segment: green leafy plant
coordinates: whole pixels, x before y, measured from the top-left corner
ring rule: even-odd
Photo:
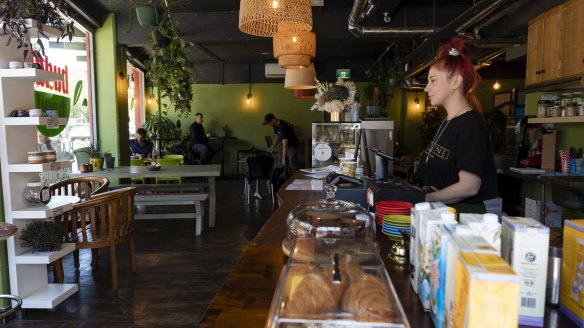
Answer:
[[[181,116],[187,116],[191,111],[191,103],[193,96],[193,92],[191,87],[193,72],[193,65],[187,54],[187,48],[191,44],[179,37],[179,32],[176,21],[168,12],[168,8],[165,8],[166,12],[160,24],[156,30],[169,39],[169,43],[165,46],[160,46],[155,44],[151,32],[149,38],[152,48],[150,55],[150,60],[145,62],[147,69],[146,75],[156,84],[160,92],[161,98],[169,98],[170,106],[174,106],[174,110]],[[168,104],[162,103],[165,111],[169,108]]]
[[[10,0],[0,2],[0,36],[8,36],[7,47],[13,40],[18,43],[17,48],[23,50],[23,56],[25,61],[29,52],[40,60],[45,54],[45,49],[40,39],[33,45],[31,41],[30,30],[31,27],[26,19],[31,19],[35,21],[39,36],[48,37],[44,32],[44,26],[51,27],[61,32],[61,35],[57,38],[57,42],[64,38],[68,38],[71,42],[74,32],[74,21],[69,22],[63,19],[60,13],[67,17],[71,17],[69,3],[65,0],[54,0],[50,1],[42,0],[28,0],[24,1]]]
[[[155,136],[159,138],[167,139],[180,137],[181,134],[180,129],[180,121],[174,122],[168,118],[165,114],[160,116],[155,115],[147,114],[144,123],[142,124],[142,128],[146,129],[151,136]]]
[[[59,223],[49,220],[38,220],[30,223],[22,230],[19,238],[23,241],[22,247],[31,247],[38,251],[56,251],[60,249],[60,245],[64,242],[65,236],[64,230]]]
[[[104,158],[103,153],[101,150],[101,146],[99,140],[96,144],[90,143],[86,146],[80,149],[83,152],[87,153],[89,156],[89,158]]]

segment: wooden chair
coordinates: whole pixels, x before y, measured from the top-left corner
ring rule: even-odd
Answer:
[[[118,244],[127,242],[129,246],[132,273],[136,271],[135,249],[133,237],[134,223],[134,196],[137,188],[129,187],[95,195],[89,200],[74,205],[72,210],[65,212],[59,219],[68,233],[66,241],[75,243],[76,250],[83,249],[96,249],[108,247],[109,251],[112,275],[112,289],[118,289],[118,275],[116,249]],[[77,220],[84,217],[88,220]],[[92,258],[92,262],[96,262],[96,258]],[[73,227],[69,231],[69,226]]]
[[[91,199],[92,196],[107,191],[109,186],[109,180],[105,178],[94,176],[89,176],[83,177],[70,178],[50,185],[49,190],[52,196],[76,196],[80,198],[82,202]],[[54,277],[56,283],[62,283],[64,279],[64,273],[61,258],[53,263]],[[74,265],[77,270],[79,267],[79,250],[74,250]]]

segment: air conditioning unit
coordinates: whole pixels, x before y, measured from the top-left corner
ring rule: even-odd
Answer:
[[[268,78],[284,78],[285,76],[286,69],[285,69],[281,67],[276,63],[269,63],[265,64],[265,77]]]

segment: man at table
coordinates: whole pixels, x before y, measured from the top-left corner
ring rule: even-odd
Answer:
[[[137,128],[135,135],[135,139],[130,139],[130,147],[131,153],[139,156],[143,158],[151,158],[153,150],[153,143],[146,139],[147,131],[143,128]]]
[[[291,124],[283,120],[277,118],[271,113],[265,114],[263,126],[268,124],[273,127],[276,138],[272,146],[268,148],[268,152],[272,153],[276,145],[281,142],[280,164],[283,166],[287,165],[294,170],[297,166],[297,155],[298,139]]]
[[[202,113],[196,113],[195,118],[195,122],[191,124],[190,129],[191,142],[191,146],[193,151],[200,154],[201,158],[201,164],[209,164],[214,156],[214,155],[218,153],[220,149],[220,145],[213,143],[209,142],[209,134],[206,134],[204,129],[203,124],[204,117]]]

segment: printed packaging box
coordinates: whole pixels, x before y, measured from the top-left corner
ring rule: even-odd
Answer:
[[[467,225],[471,227],[476,235],[483,237],[488,242],[497,250],[500,252],[501,248],[501,225],[496,214],[489,213],[483,214],[475,214],[461,213],[460,216],[460,224]]]
[[[517,301],[519,298],[520,278],[500,256],[492,254],[470,253],[461,252],[456,263],[456,294],[454,308],[454,327],[481,328],[516,328],[518,325],[519,305]]]
[[[519,324],[538,327],[543,327],[544,323],[545,300],[547,277],[550,232],[549,228],[531,218],[515,217],[503,217],[502,236],[502,258],[511,265],[513,269],[521,278],[521,283],[519,303]]]
[[[564,224],[563,252],[561,276],[560,299],[560,310],[580,327],[584,327],[584,220],[566,220]]]
[[[476,253],[497,255],[500,254],[483,238],[479,236],[475,236],[473,230],[469,226],[459,225],[453,230],[446,228],[446,241],[445,246],[440,252],[445,255],[446,259],[439,263],[441,277],[445,278],[445,282],[440,282],[440,287],[444,287],[444,295],[442,299],[439,291],[435,292],[436,298],[432,301],[436,303],[436,312],[430,313],[432,314],[435,327],[454,327],[456,287],[456,262],[461,252],[471,253],[476,252]]]
[[[411,210],[410,251],[410,275],[412,287],[417,295],[419,291],[418,269],[419,265],[419,251],[418,246],[419,242],[417,241],[419,225],[420,218],[424,213],[428,213],[433,211],[444,212],[448,210],[448,207],[442,203],[438,202],[424,202],[418,203]]]

